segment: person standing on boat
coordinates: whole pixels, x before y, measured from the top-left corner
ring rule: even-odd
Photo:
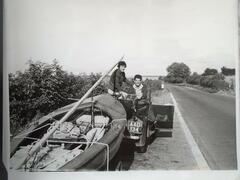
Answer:
[[[122,98],[126,98],[127,94],[126,92],[122,91],[122,84],[125,83],[129,85],[130,86],[132,86],[132,83],[126,78],[125,73],[125,69],[127,66],[125,61],[119,61],[118,66],[118,67],[111,75],[109,83],[108,93],[112,95],[115,95]]]

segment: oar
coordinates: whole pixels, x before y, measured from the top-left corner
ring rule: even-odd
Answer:
[[[52,129],[50,129],[50,131],[45,134],[44,135],[40,140],[41,141],[37,142],[29,152],[25,158],[23,158],[23,160],[18,163],[20,164],[16,166],[18,170],[22,165],[27,162],[32,155],[37,151],[38,151],[40,147],[44,144],[51,135],[59,128],[60,124],[61,124],[68,119],[70,115],[72,115],[80,104],[88,97],[95,87],[99,85],[100,83],[105,77],[107,75],[113,70],[118,63],[120,61],[125,57],[123,56],[111,69],[104,74],[102,76],[94,85],[90,88],[78,102],[63,116],[61,120],[57,122],[55,126],[52,127]]]

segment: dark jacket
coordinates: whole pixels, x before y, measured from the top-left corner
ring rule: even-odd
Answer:
[[[128,83],[126,84],[132,85],[132,83],[128,80],[127,79],[125,76],[125,73],[120,71],[120,69],[116,69],[112,74],[110,78],[109,87],[109,89],[114,90],[112,91],[117,92],[121,91],[121,89],[123,82]]]

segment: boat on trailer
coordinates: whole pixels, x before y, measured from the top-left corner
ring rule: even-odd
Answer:
[[[33,147],[54,125],[58,123],[61,118],[73,107],[75,103],[68,105],[53,112],[41,118],[35,126],[30,127],[25,133],[14,138],[11,143],[11,149],[10,168],[22,171],[68,171],[91,170],[109,170],[109,162],[116,154],[119,148],[123,138],[123,134],[127,122],[125,109],[120,102],[110,95],[106,94],[102,94],[94,97],[85,99],[77,108],[73,114],[64,122],[56,130],[38,150],[24,163],[19,167],[17,166]]]
[[[76,102],[59,109],[45,116],[38,121],[38,125],[31,126],[27,131],[13,139],[11,143],[10,169],[13,169],[23,171],[67,171],[90,170],[99,170],[104,169],[109,170],[109,161],[114,157],[118,150],[122,141],[127,120],[126,119],[126,113],[122,104],[116,99],[110,95],[106,94],[89,97],[93,91],[101,82],[115,67],[119,63],[117,62],[110,70],[103,74],[101,78]],[[120,61],[124,58],[122,57]]]

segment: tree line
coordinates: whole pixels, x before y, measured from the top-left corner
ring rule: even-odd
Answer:
[[[191,75],[191,71],[190,68],[186,65],[187,64],[174,62],[169,66],[167,67],[167,71],[168,73],[166,77],[164,77],[165,82],[176,83],[187,83],[195,85],[199,85],[203,87],[211,88],[217,90],[222,90],[226,89],[233,88],[233,84],[229,84],[229,83],[225,81],[224,82],[225,76],[230,76],[235,75],[235,69],[233,69],[227,68],[223,66],[221,69],[221,72],[218,72],[218,70],[213,68],[206,68],[202,74],[197,74],[199,73],[193,72]]]

